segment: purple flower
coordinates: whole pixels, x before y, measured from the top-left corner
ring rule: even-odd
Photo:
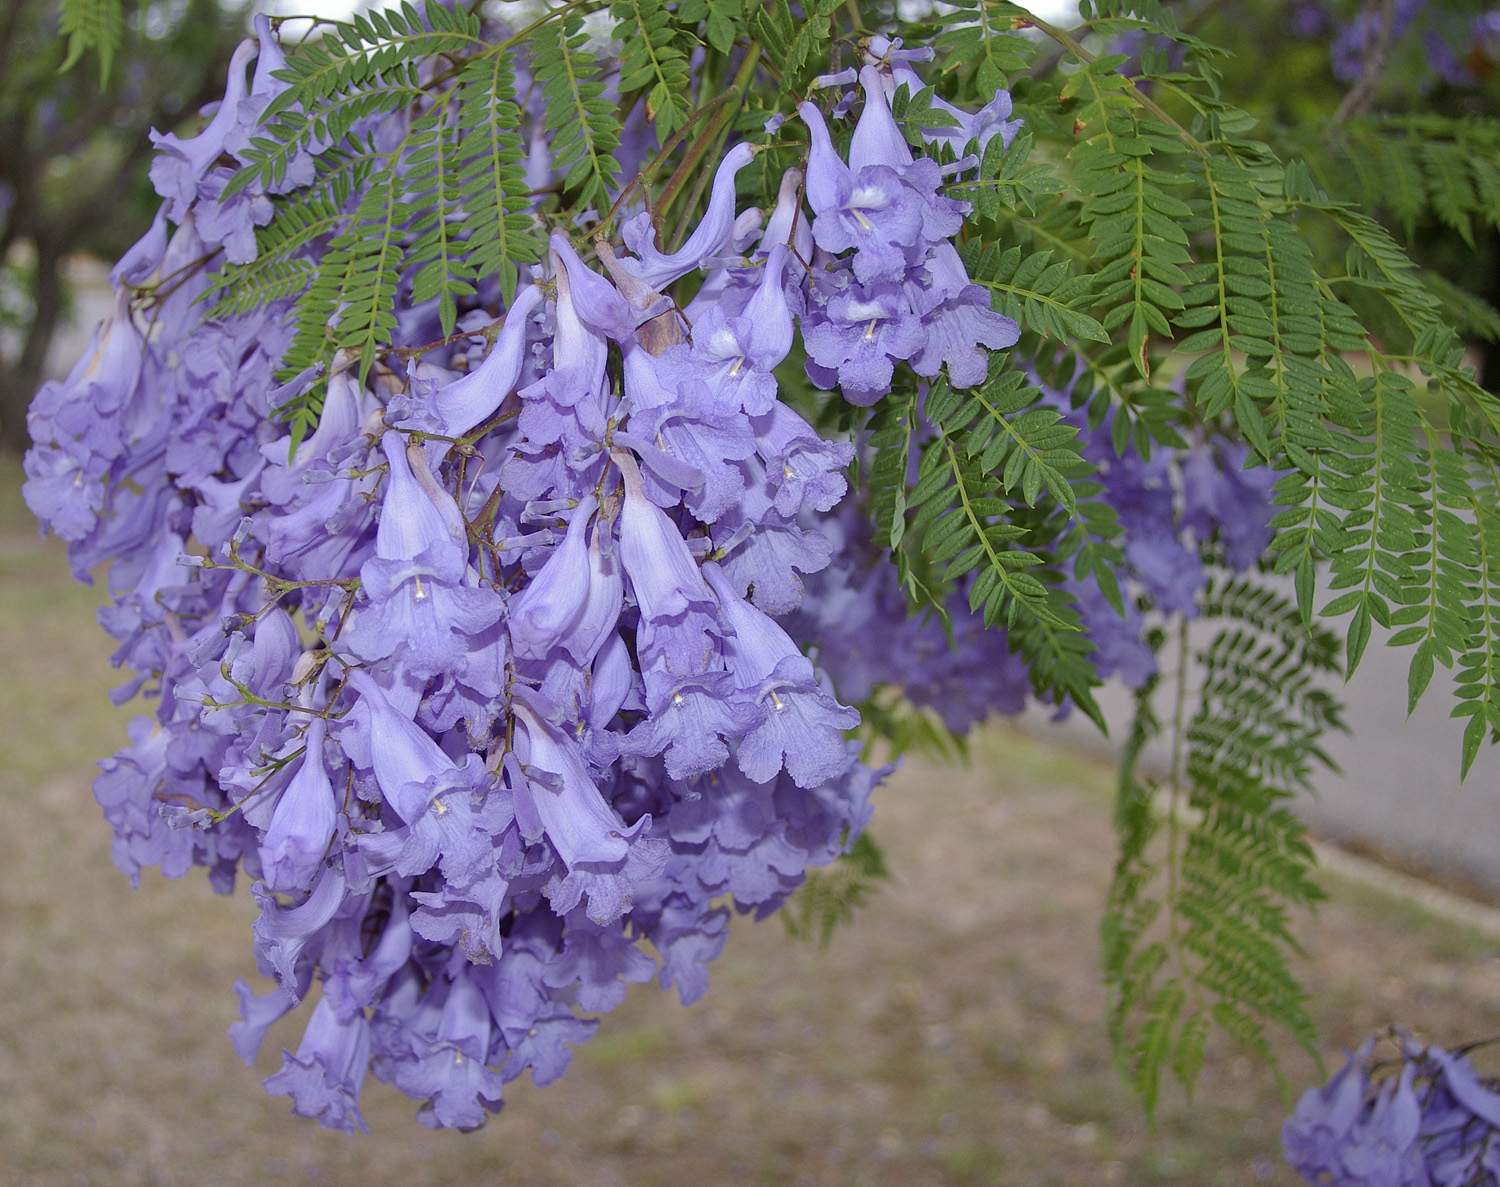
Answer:
[[[283,1051],[284,1067],[263,1082],[269,1094],[291,1096],[294,1115],[317,1120],[322,1127],[346,1132],[369,1131],[357,1104],[368,1069],[371,1050],[370,1026],[361,1012],[345,1022],[338,1019],[326,998],[317,1003],[296,1054]]]
[[[500,929],[502,918],[513,907],[510,882],[492,870],[460,890],[446,886],[439,890],[413,892],[412,898],[419,906],[411,918],[409,932],[434,943],[450,947],[471,963],[481,964],[492,960],[502,952],[504,943]],[[517,834],[510,832],[504,836],[502,850],[519,849]],[[514,852],[501,855],[508,865],[513,865]]]
[[[607,279],[583,263],[566,237],[559,232],[553,232],[549,242],[551,253],[560,273],[566,274],[571,300],[580,319],[592,328],[606,332],[613,339],[623,342],[632,339],[637,323],[637,312],[615,286]]]
[[[1442,1071],[1445,1087],[1463,1106],[1496,1130],[1500,1130],[1500,1094],[1480,1083],[1468,1059],[1435,1047],[1428,1047],[1424,1054],[1438,1064]]]
[[[335,834],[337,810],[324,756],[326,720],[315,716],[305,735],[305,753],[296,773],[282,794],[260,846],[261,859],[267,884],[273,890],[289,893],[308,890]]]
[[[874,781],[842,734],[858,722],[802,647],[835,650],[841,605],[851,630],[918,641],[882,656],[946,714],[982,714],[1015,683],[992,642],[982,673],[939,654],[879,602],[853,600],[847,569],[819,584],[795,637],[767,615],[791,610],[849,532],[827,514],[844,496],[854,444],[826,440],[778,399],[776,376],[804,319],[813,367],[873,398],[899,361],[923,358],[936,322],[954,382],[994,324],[972,315],[973,287],[950,243],[961,208],[940,195],[941,170],[906,147],[890,114],[882,71],[868,68],[852,169],[837,157],[816,111],[807,183],[821,249],[801,205],[799,170],[785,172],[775,210],[736,212],[736,177],[754,151],[738,145],[718,164],[704,217],[676,253],[659,249],[648,215],[627,222],[628,259],[597,243],[603,272],[583,263],[561,227],[488,352],[480,342],[502,305],[498,277],[478,277],[455,340],[444,342],[436,304],[397,286],[390,346],[420,349],[404,373],[380,365],[362,382],[349,351],[278,386],[273,377],[297,330],[290,299],[206,321],[201,302],[217,268],[253,257],[272,194],[307,182],[321,144],[308,140],[277,182],[222,197],[235,160],[246,163],[286,62],[267,19],[256,20],[259,59],[247,94],[248,44],[239,49],[225,99],[196,140],[161,137],[152,176],[165,197],[154,228],[118,264],[116,282],[178,276],[160,295],[121,292],[86,361],[36,399],[27,496],[68,542],[75,568],[113,561],[102,621],[134,675],[119,697],[150,689],[157,714],[131,726],[131,745],[105,763],[94,788],[127,874],[153,863],[170,877],[202,864],[216,890],[230,890],[242,865],[254,879],[256,957],[278,986],[260,998],[241,985],[235,1051],[253,1060],[273,1023],[322,984],[301,1045],[266,1086],[327,1126],[354,1131],[366,1067],[418,1100],[424,1125],[473,1129],[500,1104],[500,1085],[529,1069],[538,1084],[556,1078],[596,1027],[574,1010],[608,1010],[655,971],[692,1001],[725,940],[728,904],[765,916],[863,828]],[[410,110],[375,110],[355,123],[359,142],[406,169]],[[552,173],[540,96],[520,61],[520,137],[532,137],[537,177]],[[317,428],[292,450],[285,412],[327,379]],[[640,107],[630,120],[628,157],[654,151]],[[701,268],[686,310],[659,290]],[[856,680],[875,671],[863,654],[845,664]],[[152,300],[149,335],[131,305]],[[181,563],[195,538],[211,556]]]
[[[257,885],[251,889],[262,910],[253,927],[257,952],[271,965],[280,988],[290,996],[300,999],[302,981],[296,971],[303,952],[333,918],[345,901],[348,893],[346,881],[342,873],[332,867],[325,867],[306,899],[295,907],[284,907]]]
[[[1368,1087],[1368,1069],[1375,1042],[1370,1038],[1351,1056],[1343,1068],[1323,1088],[1307,1090],[1282,1128],[1281,1137],[1285,1157],[1289,1164],[1312,1183],[1322,1174],[1340,1175],[1338,1150],[1349,1138],[1361,1116]]]
[[[669,778],[686,779],[720,768],[730,755],[729,739],[741,737],[765,716],[765,712],[748,699],[735,696],[735,681],[724,670],[708,670],[674,679],[664,665],[646,673],[649,717],[634,728],[621,744],[622,753],[647,756],[660,754]]]
[[[484,1125],[488,1112],[499,1112],[502,1095],[502,1077],[487,1067],[492,1021],[486,1000],[466,968],[460,967],[451,977],[435,1030],[430,1036],[408,1032],[407,1047],[411,1054],[383,1055],[376,1063],[377,1074],[414,1099],[426,1099],[417,1114],[419,1122],[430,1128],[456,1128],[467,1133]],[[436,982],[430,995],[444,984]]]
[[[451,777],[457,765],[421,727],[394,706],[387,692],[366,672],[356,669],[347,672],[348,685],[359,694],[359,700],[340,723],[339,742],[354,764],[372,770],[385,802],[408,825],[423,817],[431,801],[428,789],[434,781]]]
[[[227,262],[238,264],[250,263],[258,256],[255,229],[270,222],[274,214],[274,205],[264,192],[251,187],[242,188],[227,198],[223,198],[223,192],[234,172],[223,166],[210,169],[197,184],[198,203],[195,207],[195,226],[207,246],[222,245]]]
[[[510,602],[510,632],[515,654],[524,657],[543,659],[552,647],[561,643],[575,620],[582,614],[591,588],[587,530],[599,503],[589,495],[574,511],[562,544],[557,547],[526,588]]]
[[[650,621],[676,617],[694,606],[711,606],[714,602],[680,534],[667,515],[647,499],[642,489],[639,469],[628,452],[616,449],[612,455],[624,481],[624,501],[619,522],[619,557],[644,620]]]
[[[780,615],[797,608],[803,597],[803,584],[797,573],[815,573],[827,565],[833,551],[830,541],[818,528],[803,528],[796,521],[780,515],[769,504],[769,499],[761,493],[766,500],[765,510],[759,510],[749,496],[745,502],[745,511],[731,511],[714,524],[712,538],[718,562],[738,593],[767,614]],[[751,488],[753,492],[763,492],[769,485],[763,482]]]
[[[523,727],[525,747],[520,759],[528,777],[526,794],[540,828],[569,869],[584,865],[616,866],[626,858],[631,842],[651,822],[648,815],[627,828],[603,799],[576,746],[522,698],[514,706],[517,722]]]
[[[621,264],[658,291],[720,253],[731,234],[735,217],[735,175],[753,158],[754,150],[750,144],[739,144],[727,152],[717,170],[704,216],[679,250],[669,255],[664,254],[656,247],[649,213],[644,213],[626,223],[622,229],[626,245],[640,260],[621,259]]]
[[[1097,675],[1103,680],[1117,674],[1128,688],[1140,688],[1157,670],[1156,657],[1144,639],[1144,618],[1138,607],[1128,599],[1124,603],[1125,612],[1123,617],[1105,598],[1094,575],[1090,574],[1083,581],[1067,583],[1093,647],[1092,661]]]
[[[615,433],[617,443],[635,446],[647,471],[643,478],[643,489],[653,504],[671,506],[680,500],[700,522],[711,523],[740,502],[745,486],[745,475],[738,463],[754,455],[756,446],[748,420],[733,404],[718,400],[707,384],[694,378],[681,383],[678,396],[673,403],[630,418],[631,434]],[[681,469],[697,481],[682,485],[683,495],[678,494],[673,480],[686,477],[676,470]]]
[[[740,742],[737,758],[741,770],[752,779],[763,783],[775,777],[783,765],[799,787],[814,788],[841,772],[847,765],[842,731],[859,726],[859,713],[840,705],[817,684],[813,666],[787,634],[773,620],[741,599],[716,564],[705,566],[705,576],[714,591],[731,632],[725,643],[727,662],[737,688],[748,695],[765,711],[760,721]]]
[[[275,72],[286,67],[286,60],[267,15],[261,12],[253,19],[258,41],[256,66],[249,93],[238,105],[237,120],[224,137],[224,150],[232,154],[243,163],[250,163],[245,151],[250,147],[266,106],[290,84],[273,76]],[[314,139],[312,153],[306,149],[298,149],[286,163],[284,176],[267,187],[270,193],[280,194],[311,184],[315,175],[313,152],[322,152],[327,144]]]
[[[831,510],[845,494],[848,484],[843,472],[855,456],[852,443],[825,441],[793,410],[778,401],[767,414],[754,420],[757,450],[765,464],[768,481],[774,492],[773,505],[778,513],[791,519],[804,510],[823,512]]]
[[[1265,467],[1244,469],[1250,448],[1243,443],[1217,441],[1212,447],[1199,444],[1182,460],[1183,494],[1182,526],[1196,532],[1204,540],[1217,530],[1225,553],[1225,560],[1235,571],[1243,571],[1258,560],[1270,543],[1274,532],[1269,524],[1275,512],[1271,491],[1278,473]]]
[[[339,1019],[346,1022],[375,1004],[389,981],[410,960],[413,944],[413,928],[410,921],[410,900],[399,881],[392,887],[390,910],[378,940],[366,956],[361,950],[360,958],[342,957],[334,960],[324,985],[324,999],[330,1001]]]
[[[197,185],[225,149],[225,141],[240,119],[239,104],[246,95],[246,66],[259,51],[256,41],[244,40],[236,49],[231,59],[224,97],[211,121],[196,137],[184,140],[172,133],[151,132],[151,139],[158,151],[150,169],[150,177],[156,192],[167,201],[169,217],[178,224],[183,222],[191,205],[197,200]]]
[[[768,251],[778,245],[788,246],[803,263],[813,258],[813,241],[810,227],[802,208],[802,184],[804,176],[800,169],[790,168],[783,174],[775,207],[766,223],[761,242],[761,250]]]
[[[929,108],[946,113],[954,122],[946,127],[925,126],[921,128],[922,137],[930,144],[948,144],[956,154],[962,153],[970,142],[975,142],[977,153],[982,156],[990,140],[999,134],[1004,148],[1008,150],[1024,121],[1009,119],[1014,109],[1009,91],[998,90],[990,101],[977,112],[970,113],[934,95]],[[893,58],[887,38],[872,38],[870,52],[884,60],[888,72],[881,77],[885,93],[892,96],[901,86],[906,86],[910,96],[915,97],[927,85],[908,63],[907,55],[916,51],[896,50]]]
[[[771,372],[787,355],[792,345],[793,321],[783,285],[787,253],[785,247],[777,244],[766,261],[762,278],[741,316],[730,317],[716,304],[694,324],[692,349],[669,349],[660,359],[660,368],[680,386],[686,380],[697,379],[706,384],[720,408],[739,409],[752,416],[765,414],[776,404],[777,384]]]
[[[159,206],[150,228],[117,262],[108,274],[108,281],[113,286],[128,285],[135,286],[144,284],[149,277],[158,270],[167,246],[167,214],[165,205]]]
[[[274,987],[266,994],[257,996],[243,979],[236,979],[233,989],[239,1000],[239,1019],[229,1027],[228,1034],[232,1041],[236,1055],[248,1065],[254,1066],[265,1037],[272,1025],[298,1005],[298,1001],[285,993],[278,987]]]
[[[262,491],[277,505],[293,504],[314,496],[307,488],[311,481],[327,477],[336,471],[338,464],[359,442],[362,428],[373,405],[357,382],[352,359],[345,356],[335,358],[317,428],[290,455],[285,438],[264,444],[259,449],[270,466],[262,479]],[[300,383],[295,380],[283,390],[290,399],[299,394]],[[310,383],[314,377],[309,374],[305,380]],[[326,487],[327,483],[318,481],[317,486]]]
[[[563,258],[554,253],[551,258],[557,289],[555,308],[556,332],[553,341],[553,366],[550,372],[532,388],[524,389],[521,396],[534,398],[543,393],[561,408],[572,408],[589,399],[601,397],[605,391],[604,368],[607,351],[607,343],[598,326],[586,323],[573,296],[574,277]],[[586,285],[588,277],[599,278],[579,263],[577,269]]]
[[[825,317],[804,325],[804,340],[808,351],[809,375],[816,383],[834,371],[845,397],[859,406],[870,406],[890,389],[895,361],[907,359],[923,348],[926,337],[917,318],[906,308],[899,291],[891,284],[867,287],[851,284],[828,300]]]
[[[421,445],[407,446],[400,435],[391,433],[383,441],[388,464],[387,483],[376,537],[375,556],[365,562],[359,573],[368,602],[359,610],[346,639],[351,652],[370,662],[400,654],[400,662],[418,676],[432,676],[456,666],[469,648],[465,638],[483,631],[503,614],[504,602],[490,592],[465,585],[467,551],[462,518],[451,496],[436,487]]]
[[[605,549],[605,534],[602,529],[595,531],[588,550],[588,591],[582,611],[565,645],[577,663],[591,663],[609,641],[616,639],[615,628],[621,612],[624,584],[617,552]]]
[[[563,951],[543,972],[543,983],[554,989],[564,989],[576,983],[578,1006],[587,1011],[608,1011],[624,1002],[627,983],[640,983],[650,980],[657,970],[654,963],[618,926],[599,926],[580,914],[569,916]]]
[[[926,336],[925,344],[911,360],[913,369],[919,375],[932,378],[946,365],[950,384],[959,388],[976,386],[988,375],[988,352],[980,347],[996,350],[1007,349],[1019,341],[1020,329],[1015,321],[990,309],[987,294],[980,286],[970,285],[923,313],[923,326]]]
[[[545,295],[539,287],[528,285],[517,292],[506,314],[505,323],[492,348],[480,366],[466,375],[432,391],[424,410],[432,417],[430,426],[420,412],[414,419],[414,427],[430,428],[446,436],[461,437],[496,411],[514,389],[523,369],[530,317]]]
[[[900,170],[913,164],[912,154],[904,136],[896,125],[887,101],[879,71],[868,64],[859,71],[859,78],[865,98],[865,104],[851,139],[848,161],[851,170],[858,175],[868,166],[883,165]]]
[[[1339,1153],[1345,1181],[1363,1187],[1430,1187],[1418,1140],[1422,1111],[1412,1088],[1417,1067],[1407,1062],[1397,1080],[1387,1080],[1381,1087],[1372,1106],[1350,1132]]]

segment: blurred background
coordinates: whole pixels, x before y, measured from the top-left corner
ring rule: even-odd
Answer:
[[[148,225],[157,203],[147,180],[151,130],[191,130],[199,108],[221,94],[226,66],[253,10],[212,0],[127,0],[126,38],[103,84],[92,58],[63,73],[56,0],[5,0],[0,6],[0,656],[0,804],[0,1184],[417,1184],[1294,1183],[1278,1156],[1277,1130],[1288,1103],[1265,1068],[1214,1046],[1195,1103],[1171,1098],[1152,1132],[1108,1060],[1095,933],[1113,860],[1111,744],[1077,718],[1059,727],[1040,714],[983,731],[964,770],[913,760],[880,792],[875,829],[894,876],[826,948],[788,940],[779,922],[739,922],[708,997],[687,1011],[653,986],[635,986],[563,1082],[544,1090],[513,1084],[506,1112],[479,1135],[427,1134],[400,1096],[372,1083],[369,1139],[321,1133],[257,1088],[303,1020],[283,1020],[254,1071],[237,1063],[223,1032],[235,1016],[234,978],[254,981],[248,896],[216,897],[197,873],[172,886],[150,871],[134,894],[109,861],[109,833],[89,793],[93,761],[119,746],[133,707],[113,708],[107,691],[122,680],[92,619],[98,595],[71,580],[61,545],[40,538],[19,496],[27,403],[43,379],[67,373],[108,304],[107,267]],[[1456,1043],[1500,1030],[1500,767],[1500,755],[1482,755],[1465,784],[1458,781],[1459,736],[1439,687],[1406,719],[1405,656],[1373,646],[1346,694],[1352,733],[1329,746],[1339,767],[1301,807],[1319,835],[1374,863],[1330,859],[1330,903],[1297,926],[1328,1057],[1378,1025],[1419,1019],[1433,1042]],[[1183,26],[1234,51],[1223,84],[1229,98],[1293,133],[1318,126],[1359,86],[1360,19],[1377,6],[1273,0],[1200,0],[1179,6]],[[1397,0],[1387,61],[1368,104],[1382,111],[1495,114],[1500,18],[1480,6]],[[1481,226],[1470,243],[1438,220],[1392,220],[1418,259],[1467,293],[1500,304],[1500,237]],[[1499,320],[1469,324],[1474,360],[1492,391],[1500,383]],[[1295,1092],[1321,1076],[1305,1056],[1286,1049],[1283,1071]],[[350,4],[286,4],[273,11],[343,15]],[[1389,872],[1406,871],[1463,897],[1431,896]],[[1128,705],[1104,699],[1117,724]]]

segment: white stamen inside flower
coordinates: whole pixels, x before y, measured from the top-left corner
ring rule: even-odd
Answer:
[[[877,300],[862,300],[854,297],[848,303],[845,315],[849,321],[854,322],[867,319],[876,320],[881,320],[890,315],[884,304]]]

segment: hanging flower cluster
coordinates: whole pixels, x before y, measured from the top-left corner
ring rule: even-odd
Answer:
[[[956,650],[933,621],[908,620],[887,564],[876,564],[845,479],[856,445],[823,438],[780,397],[775,372],[800,338],[810,379],[862,406],[880,399],[899,365],[963,388],[986,378],[989,350],[1013,346],[1019,331],[969,279],[953,243],[967,208],[943,194],[943,176],[972,166],[914,154],[892,119],[891,96],[921,84],[899,44],[875,44],[857,77],[864,101],[845,159],[814,103],[798,107],[811,140],[805,167],[786,171],[774,209],[736,212],[736,177],[754,151],[738,144],[718,164],[705,214],[677,251],[661,250],[648,211],[623,221],[623,250],[598,238],[590,264],[563,232],[552,233],[546,264],[501,307],[498,286],[485,287],[458,323],[467,336],[436,347],[437,305],[399,295],[392,355],[363,379],[352,357],[278,387],[273,377],[290,340],[290,300],[208,319],[201,300],[219,259],[249,261],[273,206],[264,186],[222,195],[277,93],[282,56],[265,20],[234,56],[224,100],[198,137],[159,136],[152,179],[164,202],[150,231],[114,268],[115,308],[70,376],[41,389],[31,411],[26,500],[68,547],[77,575],[111,561],[102,622],[134,677],[117,695],[157,699],[95,782],[121,870],[179,876],[197,865],[226,893],[243,867],[261,910],[253,935],[267,994],[241,984],[235,1051],[252,1063],[274,1021],[317,994],[302,1041],[265,1085],[326,1127],[356,1131],[368,1071],[419,1101],[424,1125],[476,1128],[522,1072],[549,1083],[632,983],[657,978],[690,1002],[703,993],[734,909],[763,917],[861,834],[881,771],[859,761],[853,704],[879,684],[899,684],[959,730],[1026,701],[1026,665],[954,595]],[[1178,536],[1219,530],[1237,568],[1265,546],[1266,492],[1240,484],[1232,447],[1215,444],[1187,456],[1176,493],[1161,461],[1107,460],[1106,484],[1127,525],[1127,557],[1161,609],[1190,610],[1195,587]],[[1138,625],[1079,591],[1102,668],[1143,680]],[[929,145],[958,149],[1016,135],[1004,92],[986,109],[929,132]],[[278,413],[322,377],[327,387],[315,432],[296,441]],[[532,111],[532,174],[541,185],[552,175],[540,111]],[[370,119],[362,134],[389,150],[396,117]],[[314,162],[301,154],[275,189],[307,184]],[[691,273],[702,283],[684,308],[662,294]]]
[[[216,888],[229,890],[241,865],[255,881],[257,959],[276,987],[259,997],[242,983],[235,1049],[253,1061],[269,1026],[322,985],[302,1042],[266,1086],[327,1127],[356,1130],[367,1069],[420,1101],[425,1124],[474,1128],[500,1103],[502,1084],[528,1070],[543,1084],[561,1074],[577,1044],[633,982],[656,976],[693,1001],[724,943],[730,910],[772,913],[813,866],[831,862],[863,829],[878,779],[843,734],[860,720],[774,618],[800,605],[803,575],[826,567],[835,543],[817,521],[843,498],[853,446],[824,440],[778,397],[773,371],[791,350],[811,256],[795,170],[762,232],[755,212],[735,218],[735,175],[752,157],[746,145],[724,155],[703,220],[675,253],[657,249],[647,215],[627,224],[624,254],[598,242],[599,272],[555,233],[543,277],[516,292],[492,347],[475,358],[467,343],[362,384],[350,358],[336,359],[316,430],[293,447],[275,413],[315,377],[277,387],[271,378],[287,342],[287,302],[204,322],[205,259],[248,259],[270,200],[253,188],[219,202],[233,159],[276,90],[280,53],[265,26],[235,54],[225,100],[198,138],[159,137],[153,180],[165,201],[150,233],[116,266],[116,308],[73,373],[36,398],[26,498],[69,547],[78,574],[112,559],[104,624],[121,644],[115,657],[159,703],[96,781],[122,870],[207,868]],[[973,298],[924,272],[962,216],[911,159],[846,166],[823,138],[809,167],[820,239],[859,209],[818,205],[852,177],[874,176],[901,209],[937,212],[887,230],[830,270],[818,266],[817,333],[876,330],[897,285],[914,286],[935,341]],[[894,128],[878,85],[860,122],[859,143]],[[698,297],[679,312],[660,290],[706,266]],[[977,308],[978,340],[1007,345],[1015,327]],[[403,308],[404,345],[421,343],[431,317]],[[882,367],[919,352],[904,329]]]

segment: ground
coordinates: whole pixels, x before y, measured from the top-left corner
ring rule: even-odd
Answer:
[[[506,1109],[478,1134],[430,1133],[415,1124],[413,1104],[372,1080],[363,1102],[371,1137],[323,1133],[258,1088],[300,1032],[301,1015],[280,1023],[255,1070],[237,1061],[223,1032],[235,1017],[234,978],[254,980],[248,894],[214,896],[199,872],[174,884],[149,874],[138,892],[110,865],[108,830],[90,796],[91,762],[119,746],[133,707],[111,708],[107,641],[91,620],[99,592],[72,584],[59,546],[34,538],[17,501],[13,465],[0,473],[0,812],[0,1183],[5,1187],[148,1187],[298,1183],[382,1187],[788,1184],[1290,1184],[1299,1181],[1280,1164],[1277,1133],[1288,1106],[1268,1069],[1227,1043],[1214,1043],[1194,1102],[1172,1092],[1152,1129],[1107,1058],[1096,929],[1113,855],[1109,768],[1000,725],[983,732],[967,770],[913,760],[879,792],[874,829],[896,877],[825,950],[788,940],[779,922],[737,920],[707,998],[687,1010],[654,985],[635,987],[556,1085],[512,1084]],[[1455,1043],[1500,1031],[1500,944],[1389,895],[1329,876],[1330,901],[1296,922],[1325,1058],[1334,1062],[1369,1029],[1403,1021],[1436,1042]],[[1309,1058],[1283,1044],[1282,1068],[1294,1096],[1318,1077]]]

